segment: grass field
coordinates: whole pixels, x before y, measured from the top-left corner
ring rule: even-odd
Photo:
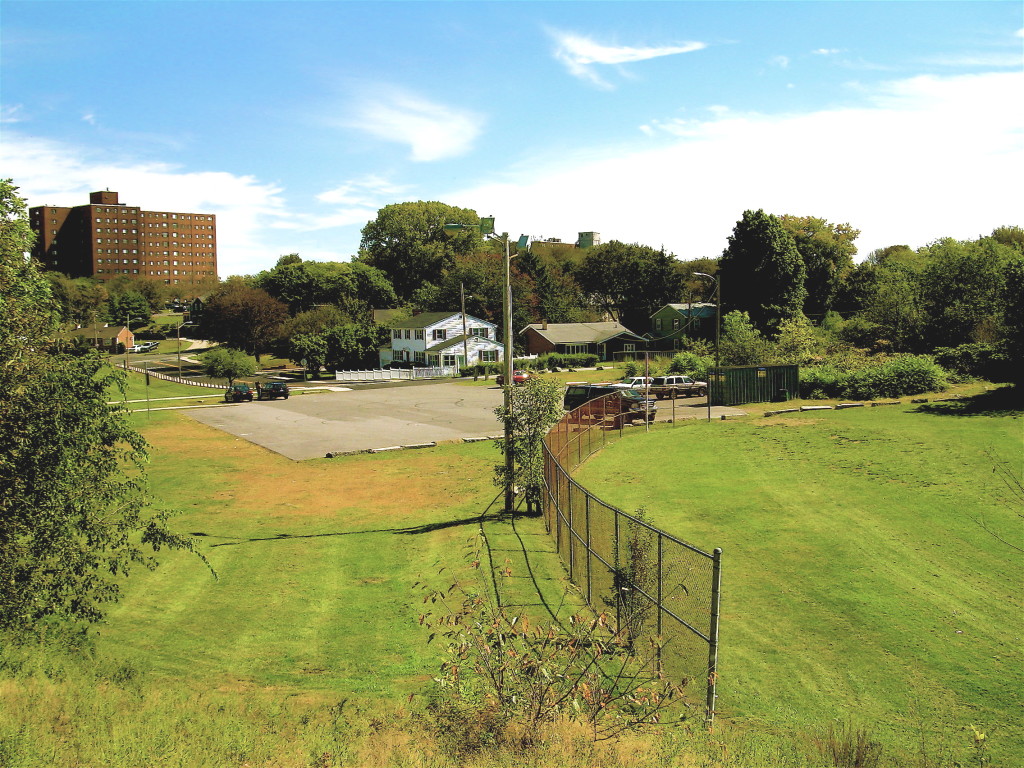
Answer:
[[[1022,555],[993,535],[1022,547],[1021,502],[992,470],[999,460],[1020,476],[1024,426],[1019,408],[996,403],[990,410],[954,402],[927,405],[794,414],[765,419],[693,424],[628,437],[591,458],[575,476],[603,499],[629,511],[644,505],[655,524],[706,549],[719,546],[724,549],[719,704],[723,716],[756,729],[808,731],[829,722],[854,722],[908,755],[969,759],[969,726],[985,731],[996,765],[1024,765],[1024,730],[1022,726]]]
[[[296,463],[171,411],[132,417],[152,445],[149,480],[158,507],[180,511],[172,525],[195,536],[219,578],[192,555],[162,552],[156,572],[136,571],[125,584],[125,595],[94,633],[94,662],[68,662],[52,655],[0,657],[0,766],[444,766],[462,765],[814,767],[828,765],[813,745],[830,727],[859,726],[886,745],[883,766],[930,768],[983,765],[971,750],[971,724],[986,732],[994,766],[1021,766],[1021,557],[984,531],[978,520],[1020,544],[1020,520],[1006,512],[1013,500],[992,470],[990,455],[1019,462],[1024,431],[1019,410],[937,404],[669,426],[632,434],[586,463],[578,475],[586,485],[627,510],[644,504],[656,523],[703,548],[725,548],[719,724],[714,734],[680,727],[596,747],[579,731],[556,733],[538,753],[485,755],[469,762],[439,754],[421,704],[440,653],[416,620],[424,608],[413,584],[425,577],[439,586],[454,577],[483,530],[485,578],[500,584],[505,602],[539,619],[566,616],[564,571],[539,520],[520,519],[513,525],[495,514],[491,467],[501,459],[491,442]]]
[[[330,691],[332,695],[400,696],[420,689],[434,657],[418,625],[414,581],[436,573],[436,561],[457,568],[465,544],[479,529],[482,515],[493,545],[504,551],[495,564],[503,567],[505,555],[522,560],[522,545],[507,522],[494,519],[496,488],[490,483],[490,469],[499,456],[491,443],[453,446],[443,451],[415,451],[295,463],[241,440],[177,416],[157,416],[143,431],[153,445],[150,477],[154,494],[166,507],[183,511],[174,527],[195,534],[220,579],[214,580],[194,556],[169,556],[157,572],[136,574],[129,582],[127,598],[115,607],[100,634],[100,648],[131,650],[155,670],[175,676],[200,676],[216,685]],[[517,523],[531,547],[548,547],[536,520]],[[537,604],[535,591],[527,590],[528,599],[509,598]],[[537,566],[550,569],[558,564],[549,557]]]

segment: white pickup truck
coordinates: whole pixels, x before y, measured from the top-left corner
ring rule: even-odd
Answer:
[[[611,385],[612,387],[627,389],[635,389],[639,391],[644,391],[652,381],[652,377],[634,376]]]

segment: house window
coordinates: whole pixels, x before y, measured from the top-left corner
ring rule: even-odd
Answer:
[[[469,336],[477,336],[485,339],[489,338],[489,329],[486,327],[471,327],[469,330]]]
[[[393,355],[393,360],[399,362],[404,361],[404,350],[394,350]]]
[[[569,355],[578,354],[586,354],[588,351],[586,344],[564,344],[564,353]]]
[[[457,360],[456,355],[452,354],[443,354],[442,357],[442,366],[447,367],[451,367],[457,365]]]
[[[656,318],[654,322],[654,327],[656,331],[660,331],[662,328],[662,319],[660,318]]]
[[[678,330],[680,326],[680,319],[678,318],[674,318],[672,322],[673,326],[673,330]]]
[[[623,352],[635,352],[636,347],[635,343],[624,343],[623,348]]]
[[[436,341],[439,340],[446,340],[446,329],[432,329],[432,339]]]
[[[411,339],[411,329],[405,329],[404,332],[404,338],[407,339]]]
[[[402,337],[402,331],[399,329],[393,329],[392,332],[392,338],[396,340],[401,339]]]
[[[425,363],[426,357],[426,353],[422,351],[416,351],[414,354],[415,362],[421,364]]]
[[[497,350],[480,350],[479,354],[479,358],[480,362],[498,362],[498,354]]]
[[[425,333],[424,329],[415,329],[415,340],[425,340]]]

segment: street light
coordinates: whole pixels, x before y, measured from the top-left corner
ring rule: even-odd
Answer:
[[[720,367],[720,336],[721,314],[721,285],[720,278],[706,273],[698,272],[693,272],[694,275],[708,278],[714,281],[715,289],[715,312],[716,320],[715,343],[715,373],[716,381],[720,380],[721,376]],[[708,420],[711,421],[711,388],[712,382],[709,375],[707,404],[708,412]]]
[[[511,406],[512,368],[511,299],[510,265],[511,261],[509,235],[504,232],[500,237],[494,233],[494,217],[481,217],[479,225],[451,223],[443,226],[445,232],[453,232],[465,229],[478,229],[484,238],[503,243],[504,249],[503,321],[504,327],[503,354],[504,370],[503,391],[505,475],[504,510],[506,514],[513,514],[515,505],[514,474],[513,436]],[[465,323],[465,313],[463,305],[463,320]]]

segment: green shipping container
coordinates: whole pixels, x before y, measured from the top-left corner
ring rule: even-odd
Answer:
[[[795,365],[777,365],[775,366],[745,366],[713,368],[708,371],[709,396],[711,405],[722,405],[729,406],[761,402],[778,402],[787,400],[797,395],[799,384],[799,367]]]

